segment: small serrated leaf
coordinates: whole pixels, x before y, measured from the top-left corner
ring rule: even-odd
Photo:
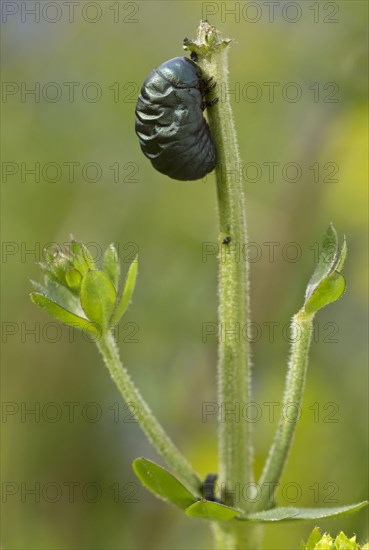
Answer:
[[[335,540],[335,550],[357,550],[358,546],[356,542],[356,536],[351,537],[350,539],[346,536],[344,532],[341,531]]]
[[[98,331],[97,327],[87,319],[78,316],[72,313],[42,294],[38,293],[31,293],[30,297],[33,303],[46,310],[54,318],[66,324],[84,331],[96,338]]]
[[[315,527],[311,533],[307,542],[302,542],[300,546],[299,550],[314,550],[315,547],[317,543],[318,543],[322,536],[318,527]]]
[[[170,502],[175,505],[184,510],[196,501],[196,499],[181,482],[165,469],[150,460],[141,457],[134,460],[132,466],[135,473],[141,483],[158,497],[163,500]]]
[[[99,325],[103,331],[107,330],[110,325],[110,319],[116,303],[116,293],[113,284],[107,275],[103,272],[99,270],[93,270],[86,273],[83,278],[80,289],[80,299],[83,310],[88,318]]]
[[[346,285],[345,278],[339,272],[335,271],[323,279],[315,289],[313,293],[303,306],[306,313],[311,314],[316,312],[331,303],[336,301],[341,297],[345,290]]]
[[[120,265],[119,260],[118,253],[114,244],[115,243],[111,243],[105,251],[104,255],[103,264],[103,268],[105,272],[112,281],[116,290],[118,289],[118,285],[120,273]]]
[[[138,265],[138,259],[137,256],[130,266],[126,279],[125,284],[120,301],[117,305],[111,319],[111,324],[113,325],[117,323],[123,315],[127,309],[132,298],[135,287],[137,277]]]
[[[329,534],[324,534],[318,543],[315,545],[314,550],[335,550],[334,546],[334,542],[332,538]]]
[[[242,513],[242,511],[238,509],[227,506],[220,503],[204,500],[199,500],[187,508],[185,512],[188,516],[195,517],[208,520],[225,522],[229,521],[233,519]]]

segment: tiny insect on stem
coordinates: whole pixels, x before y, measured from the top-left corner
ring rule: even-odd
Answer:
[[[214,502],[222,503],[222,501],[215,496],[216,483],[218,476],[217,474],[208,474],[206,477],[202,486],[202,493],[203,499]]]

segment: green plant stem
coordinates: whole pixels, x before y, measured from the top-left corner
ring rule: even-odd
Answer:
[[[138,390],[135,386],[129,374],[121,362],[118,349],[111,331],[103,335],[101,339],[97,344],[113,380],[118,388],[126,403],[134,403],[135,407],[134,414],[142,429],[159,454],[165,459],[167,463],[189,488],[198,496],[201,483],[197,475],[195,474],[190,465],[173,443],[155,417]]]
[[[253,478],[252,465],[251,424],[241,420],[240,411],[250,402],[251,392],[250,363],[249,344],[242,334],[248,323],[249,300],[248,295],[248,264],[241,252],[247,241],[244,194],[240,174],[241,164],[232,110],[229,95],[225,92],[229,89],[228,74],[227,47],[216,30],[205,22],[200,27],[197,45],[209,46],[209,36],[211,44],[204,57],[199,56],[199,63],[206,77],[211,75],[216,83],[214,94],[222,90],[222,96],[218,102],[207,110],[211,135],[215,144],[217,157],[215,172],[216,176],[219,220],[219,349],[218,372],[219,434],[219,478],[221,486],[225,487],[225,503],[232,504],[232,493],[238,488],[242,490]],[[248,505],[244,499],[236,504],[246,510]],[[210,35],[205,36],[210,28]]]
[[[292,318],[292,336],[293,340],[286,381],[281,415],[270,451],[264,468],[258,484],[262,493],[261,499],[253,506],[253,511],[264,510],[274,506],[274,495],[284,470],[286,464],[300,414],[308,364],[308,358],[313,328],[313,314],[308,314],[302,309]]]
[[[264,528],[262,524],[249,523],[249,524],[235,520],[226,524],[214,523],[212,527],[216,548],[218,550],[260,550],[262,538]]]

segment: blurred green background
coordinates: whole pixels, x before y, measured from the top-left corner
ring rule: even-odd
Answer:
[[[214,175],[197,182],[175,182],[155,171],[141,153],[134,131],[134,109],[138,91],[147,74],[163,61],[182,54],[182,38],[195,36],[199,19],[206,17],[234,41],[230,51],[230,81],[242,160],[249,168],[244,180],[250,241],[257,243],[262,256],[251,265],[252,315],[262,334],[253,346],[254,398],[263,413],[254,426],[256,473],[261,471],[276,424],[268,416],[268,403],[281,401],[289,346],[282,329],[302,304],[304,289],[314,266],[314,249],[331,221],[340,235],[347,235],[349,253],[345,270],[348,289],[342,300],[319,313],[301,421],[277,502],[284,505],[331,506],[359,501],[367,496],[368,419],[367,398],[367,195],[366,176],[367,128],[367,3],[360,1],[275,3],[274,19],[264,2],[75,2],[73,14],[63,2],[40,2],[3,2],[2,193],[2,269],[3,355],[2,478],[3,486],[2,543],[4,549],[209,549],[212,543],[209,524],[190,519],[137,486],[130,464],[139,455],[160,461],[128,414],[95,348],[82,335],[59,326],[29,302],[30,279],[41,280],[36,263],[45,244],[66,242],[70,235],[93,245],[97,256],[111,241],[118,243],[126,269],[136,248],[140,257],[139,277],[133,304],[121,325],[118,340],[124,362],[159,418],[202,476],[217,469],[215,420],[202,421],[202,403],[216,401],[216,338],[202,339],[202,323],[217,321],[216,256],[203,257],[203,244],[215,242],[217,224]],[[311,522],[266,527],[264,543],[267,549],[294,549],[315,525]],[[318,523],[321,529],[336,533],[341,529],[363,541],[368,537],[365,510],[346,518]],[[302,169],[300,179],[283,167],[293,161]],[[280,162],[270,182],[266,163]],[[269,323],[277,323],[274,341],[267,336]],[[276,82],[274,101],[268,97],[268,82]],[[302,255],[296,262],[287,260],[294,254],[293,242]],[[25,172],[39,162],[40,177]],[[268,257],[268,242],[275,242],[275,257]],[[296,89],[301,91],[301,98],[291,102]],[[28,11],[40,10],[39,22]],[[262,94],[253,101],[257,88]]]

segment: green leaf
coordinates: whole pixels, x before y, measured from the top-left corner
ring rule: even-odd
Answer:
[[[299,550],[360,550],[360,546],[357,544],[355,535],[349,539],[342,531],[341,531],[334,541],[331,535],[327,533],[321,534],[318,528],[314,528],[307,542],[308,543],[301,543]],[[361,550],[365,550],[364,548]]]
[[[258,512],[241,516],[237,519],[241,520],[252,521],[270,522],[288,520],[312,520],[329,518],[343,515],[355,512],[363,507],[368,505],[368,501],[364,501],[352,505],[330,508],[306,508],[284,507],[278,507],[270,510]]]
[[[242,511],[219,503],[205,500],[199,500],[187,508],[185,512],[188,516],[195,517],[215,521],[227,522],[239,515]]]
[[[356,536],[351,537],[350,539],[341,531],[335,540],[335,546],[336,550],[357,550],[358,546],[356,542]]]
[[[36,281],[30,280],[31,283],[34,288],[37,292],[38,293],[44,296],[49,297],[47,288],[46,288],[42,285]]]
[[[296,519],[296,517],[299,513],[299,509],[292,507],[277,507],[272,509],[248,514],[244,514],[237,518],[242,521],[269,522],[275,522]]]
[[[115,243],[111,243],[106,250],[104,254],[103,264],[103,268],[105,272],[111,280],[116,290],[118,289],[118,285],[120,273],[120,265],[119,260],[118,253],[114,244]]]
[[[344,237],[343,243],[341,248],[339,257],[335,266],[335,270],[339,272],[341,272],[343,268],[347,254],[347,247],[346,238]]]
[[[66,287],[57,283],[52,279],[45,277],[45,286],[44,286],[37,282],[31,280],[31,284],[38,293],[46,297],[68,311],[80,317],[84,318],[84,313],[80,305],[78,297],[71,293],[69,289]]]
[[[56,319],[66,324],[85,331],[95,338],[98,334],[98,329],[88,320],[78,316],[72,313],[42,294],[38,293],[31,293],[30,297],[33,303],[44,309],[52,316]]]
[[[328,228],[322,244],[322,248],[319,257],[317,265],[313,274],[308,283],[305,296],[305,300],[307,301],[321,281],[332,271],[336,262],[338,251],[338,241],[336,231],[331,223]]]
[[[329,534],[324,534],[318,543],[315,545],[314,550],[334,550],[334,542],[332,538]]]
[[[38,265],[40,269],[44,274],[47,278],[52,280],[60,285],[67,286],[65,278],[65,271],[64,267],[69,264],[62,264],[59,260],[59,263],[48,262],[50,263],[39,262]]]
[[[153,462],[142,457],[135,459],[132,465],[135,473],[143,485],[156,495],[158,497],[175,505],[184,510],[196,502],[196,498],[192,495],[182,483],[166,470]]]
[[[316,312],[330,303],[334,302],[340,298],[344,292],[346,285],[345,278],[339,272],[335,271],[321,281],[310,297],[306,302],[304,306],[305,312],[311,314]]]
[[[80,299],[82,307],[87,317],[92,321],[96,323],[101,327],[103,331],[107,330],[110,326],[109,322],[116,303],[116,293],[112,282],[104,272],[99,270],[93,270],[86,273],[82,280],[80,291]]]
[[[73,268],[68,268],[65,273],[65,278],[69,288],[73,290],[78,290],[80,286],[82,278],[82,276],[80,272]]]
[[[330,225],[324,238],[318,263],[314,272],[308,284],[305,296],[305,300],[304,309],[306,313],[313,314],[327,305],[335,301],[341,297],[345,289],[345,279],[340,273],[343,267],[347,253],[347,247],[345,237],[340,251],[339,249],[336,231],[332,225]]]
[[[73,267],[79,271],[83,276],[90,270],[95,270],[95,264],[93,259],[86,246],[79,242],[75,241],[71,241],[70,246],[71,251],[73,255],[72,261],[73,263]]]
[[[309,520],[322,519],[345,515],[355,512],[368,505],[368,501],[363,501],[361,502],[344,506],[328,508],[302,508],[298,509],[298,515],[293,519],[300,520]]]
[[[134,290],[136,282],[138,267],[138,260],[137,256],[132,263],[129,269],[120,301],[115,310],[111,320],[111,324],[113,325],[118,322],[123,315],[127,309],[131,300]]]
[[[311,533],[307,542],[306,543],[302,542],[299,548],[299,550],[314,550],[315,547],[322,537],[319,528],[315,527]]]
[[[81,317],[86,317],[82,309],[79,298],[79,294],[74,293],[68,288],[62,285],[61,285],[50,279],[46,278],[45,284],[47,293],[45,295],[55,302],[63,307],[69,311]]]

